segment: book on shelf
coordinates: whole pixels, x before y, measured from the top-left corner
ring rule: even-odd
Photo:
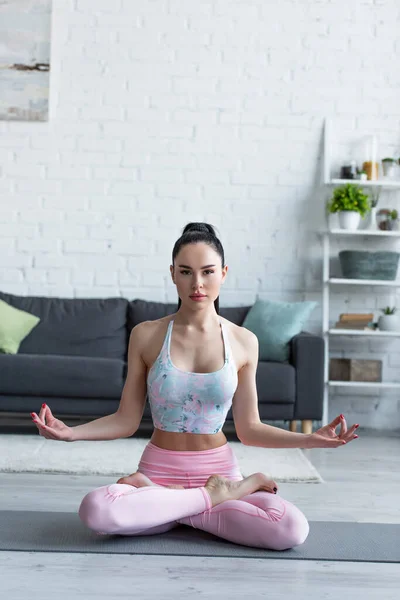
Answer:
[[[342,313],[339,320],[335,324],[333,328],[336,329],[368,330],[373,330],[373,313],[368,313],[364,314],[360,313]]]
[[[339,329],[360,330],[372,330],[373,328],[369,325],[370,321],[366,321],[364,322],[360,321],[350,322],[352,321],[345,322],[341,321],[337,321],[333,327],[333,329]]]
[[[343,313],[341,314],[340,315],[340,320],[341,322],[350,321],[364,321],[366,320],[367,322],[372,321],[374,317],[373,313]]]

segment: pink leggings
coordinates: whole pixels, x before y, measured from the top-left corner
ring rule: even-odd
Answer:
[[[130,485],[116,483],[93,489],[83,499],[79,508],[79,517],[85,525],[99,534],[140,535],[151,535],[163,533],[182,524],[197,528],[238,544],[254,547],[278,550],[284,550],[302,544],[309,534],[309,525],[305,516],[295,505],[276,494],[265,491],[257,491],[238,500],[227,500],[213,507],[208,493],[204,485],[211,474],[219,474],[233,481],[243,480],[236,457],[229,443],[217,448],[203,451],[177,451],[165,450],[149,442],[142,454],[137,470],[149,477],[153,483],[162,486],[173,484],[182,485],[186,489],[175,489],[153,486],[136,488]]]

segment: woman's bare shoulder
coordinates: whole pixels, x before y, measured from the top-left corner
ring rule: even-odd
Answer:
[[[240,342],[245,343],[252,337],[256,337],[254,333],[242,326],[236,324],[223,317],[221,317],[225,325],[229,328],[232,333]]]
[[[244,366],[251,362],[253,355],[251,350],[254,344],[257,348],[258,340],[254,333],[242,326],[240,326],[228,320],[221,317],[224,323],[231,335],[231,338],[233,342],[233,350],[238,367],[238,371]]]
[[[176,315],[168,315],[156,320],[143,321],[137,324],[134,328],[137,332],[137,337],[139,341],[147,342],[151,337],[159,331],[163,331],[167,327],[169,322]]]

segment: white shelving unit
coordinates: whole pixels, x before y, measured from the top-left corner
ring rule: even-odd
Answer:
[[[400,382],[356,382],[329,380],[329,342],[331,336],[366,337],[370,338],[377,337],[400,337],[400,332],[394,332],[373,330],[369,331],[365,330],[333,329],[329,327],[329,293],[331,285],[340,286],[348,285],[387,287],[400,287],[400,280],[389,281],[385,280],[365,280],[342,278],[330,278],[330,241],[333,236],[341,236],[345,239],[349,236],[375,236],[381,238],[393,238],[400,241],[400,231],[385,231],[377,229],[368,229],[348,230],[335,228],[329,229],[329,216],[326,218],[326,229],[320,232],[323,237],[323,279],[322,302],[322,327],[325,346],[324,369],[324,391],[322,424],[326,425],[329,421],[329,392],[332,387],[341,387],[356,388],[361,387],[373,389],[392,388],[400,389]],[[365,181],[338,179],[331,178],[330,160],[331,156],[331,122],[327,119],[325,123],[324,150],[324,184],[328,186],[343,185],[347,183],[355,183],[363,187],[394,188],[400,189],[400,181],[387,181],[383,180],[373,181]]]

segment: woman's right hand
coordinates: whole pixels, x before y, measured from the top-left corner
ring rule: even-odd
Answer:
[[[48,439],[51,439],[68,442],[73,441],[73,429],[54,417],[49,407],[45,404],[43,404],[38,416],[34,411],[31,414],[33,421],[37,426],[40,435]]]

